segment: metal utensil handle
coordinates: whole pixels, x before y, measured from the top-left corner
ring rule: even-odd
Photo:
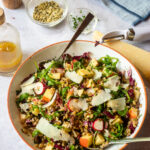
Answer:
[[[81,33],[88,25],[92,20],[94,17],[94,15],[90,13],[88,13],[88,14],[85,19],[84,19],[82,23],[79,27],[76,32],[67,46],[59,58],[63,55],[72,44],[78,37]]]
[[[137,142],[141,142],[150,141],[150,137],[142,137],[140,138],[128,138],[120,140],[112,141],[108,143],[110,144],[123,144]]]

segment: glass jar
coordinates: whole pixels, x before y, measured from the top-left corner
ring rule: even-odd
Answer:
[[[22,57],[22,53],[20,44],[20,40],[19,33],[15,27],[10,24],[5,22],[5,18],[4,11],[1,7],[0,10],[0,74],[2,75],[6,75],[16,70],[16,69],[19,65],[21,63]]]

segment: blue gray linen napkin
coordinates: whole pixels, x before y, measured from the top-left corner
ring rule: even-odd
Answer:
[[[150,15],[150,0],[103,0],[104,3],[107,7],[111,9],[119,16],[124,20],[130,23],[135,26],[141,22],[147,19]]]

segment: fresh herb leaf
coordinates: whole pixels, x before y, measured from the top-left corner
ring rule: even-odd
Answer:
[[[33,137],[37,136],[40,132],[36,129],[32,132],[32,137]]]
[[[76,114],[78,116],[83,116],[83,115],[85,111],[81,111]]]
[[[118,98],[125,97],[127,93],[125,91],[122,87],[121,89],[121,86],[119,86],[118,91],[111,91],[111,93],[114,99]]]
[[[95,139],[98,132],[99,131],[95,131],[93,139],[93,145],[95,145]]]
[[[75,146],[73,145],[72,144],[69,148],[69,150],[75,150]]]
[[[24,100],[27,100],[29,96],[29,94],[27,93],[23,93],[25,94],[21,94],[20,96],[16,101],[17,105],[18,104]]]
[[[32,105],[32,108],[33,110],[38,108],[38,109],[40,108],[36,105]]]
[[[128,103],[132,103],[133,100],[131,98],[128,93],[124,88],[122,91],[125,95],[127,97],[127,101]]]
[[[53,60],[50,66],[49,65],[49,69],[52,68],[62,68],[63,66],[63,62],[60,60]]]
[[[106,65],[104,66],[110,70],[115,71],[116,71],[116,66],[119,60],[117,58],[111,57],[108,55],[105,57],[101,57],[103,58],[99,59],[99,63],[103,65]]]
[[[61,95],[63,99],[66,98],[67,93],[69,89],[69,87],[64,87],[63,89],[62,87],[61,94]]]
[[[119,139],[123,137],[123,135],[124,129],[123,124],[121,124],[117,123],[116,125],[115,123],[115,131],[114,132],[110,132],[111,136],[112,136],[116,139]]]
[[[46,118],[45,111],[46,110],[41,107],[39,107],[39,111],[42,116],[42,117]]]
[[[73,70],[75,71],[79,69],[84,68],[83,64],[81,63],[83,62],[78,61],[76,62],[74,62],[73,65]]]
[[[34,61],[35,66],[37,70],[38,71],[39,71],[39,67],[36,61]]]
[[[45,117],[50,121],[52,121],[54,117],[51,115],[46,115]]]
[[[52,79],[47,75],[46,74],[45,80],[49,81],[48,82],[48,86],[52,86],[59,85],[61,83],[59,81]]]
[[[113,71],[110,69],[106,67],[104,67],[103,71],[103,75],[107,77],[111,75],[112,75]]]
[[[55,124],[53,125],[59,129],[61,129],[64,128],[60,125]]]
[[[97,111],[94,111],[92,120],[94,120],[101,114],[103,109],[102,105],[99,105],[96,110]]]
[[[127,106],[124,110],[120,111],[118,111],[118,114],[123,117],[125,117],[128,111],[128,110]]]
[[[54,114],[55,117],[59,117],[60,116],[60,112],[59,111],[55,111]]]

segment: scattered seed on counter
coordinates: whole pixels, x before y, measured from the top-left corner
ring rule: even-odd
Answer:
[[[39,5],[35,7],[33,14],[33,19],[40,22],[45,23],[53,22],[56,21],[61,18],[63,14],[63,10],[56,2],[52,1],[48,2],[49,1],[45,2],[44,2]]]

